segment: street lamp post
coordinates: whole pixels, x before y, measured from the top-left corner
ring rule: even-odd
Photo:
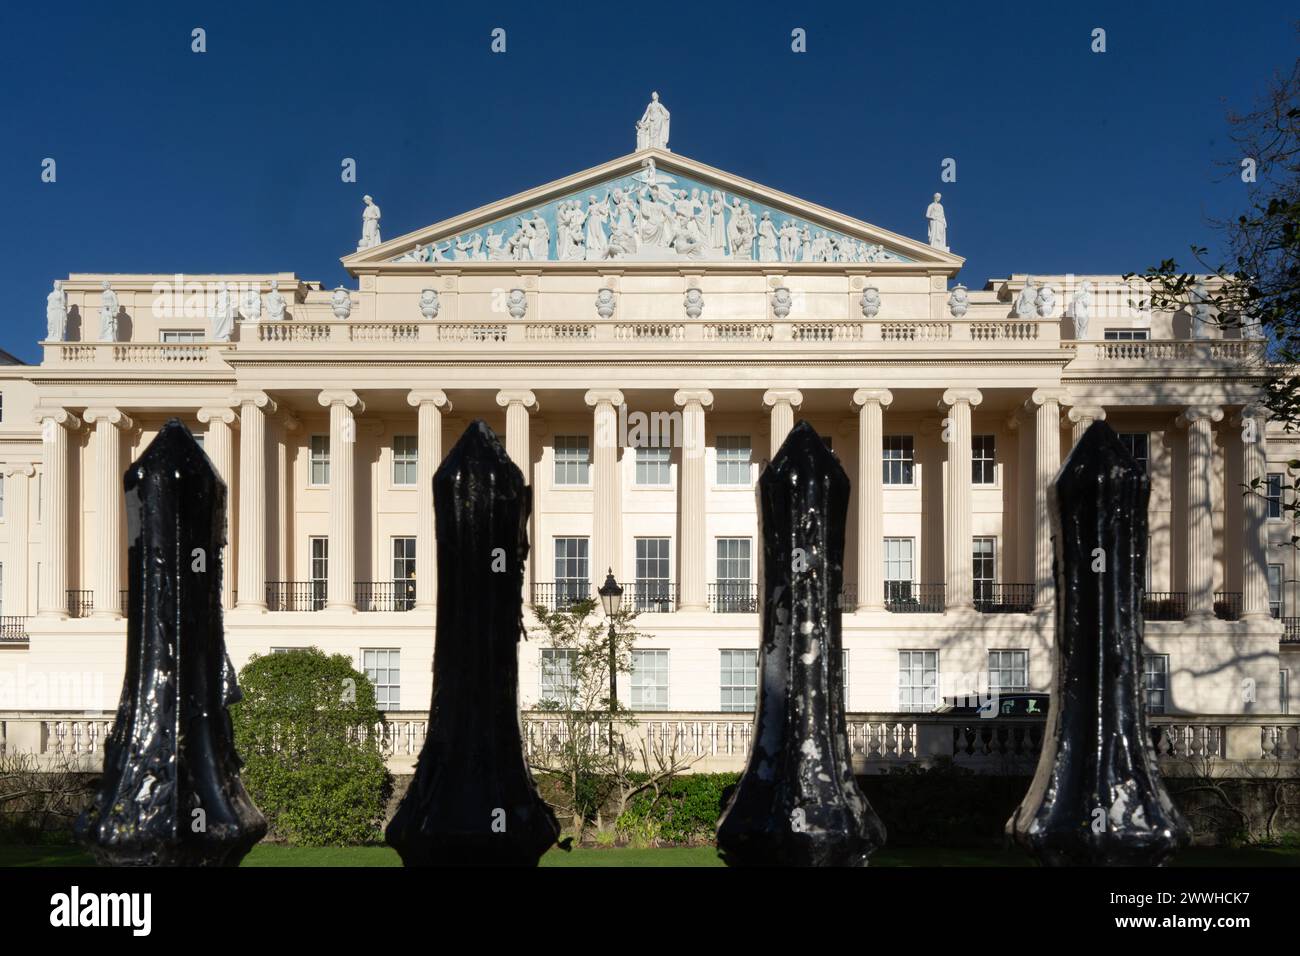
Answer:
[[[608,639],[609,643],[608,655],[609,681],[609,708],[610,714],[609,745],[611,753],[613,748],[613,733],[612,726],[617,705],[617,668],[615,620],[621,605],[623,590],[614,577],[610,567],[606,579],[598,591],[604,611],[609,621]]]

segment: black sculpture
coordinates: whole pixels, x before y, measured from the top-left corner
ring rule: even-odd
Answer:
[[[523,565],[528,552],[527,523],[531,508],[531,489],[492,431],[480,420],[469,426],[434,476],[439,601],[434,662],[434,684],[427,737],[411,784],[386,832],[386,841],[398,851],[407,866],[458,865],[534,865],[559,837],[559,823],[538,792],[524,758],[518,698],[517,645],[523,633],[522,604]]]
[[[838,461],[807,421],[797,423],[760,479],[765,595],[762,610],[761,678],[753,744],[745,771],[727,802],[717,832],[718,853],[728,865],[864,866],[870,854],[885,842],[885,829],[854,780],[845,728],[841,646],[841,613],[837,599],[842,586],[845,527],[850,483]]]
[[[1036,773],[1027,795],[1006,825],[1007,833],[1045,865],[1162,865],[1190,841],[1191,831],[1165,790],[1146,724],[1142,685],[1142,607],[1145,573],[1149,479],[1106,423],[1094,422],[1070,454],[1053,483],[1049,506],[1055,549],[1057,665],[1046,733]]]
[[[91,807],[79,817],[74,832],[101,864],[148,866],[235,866],[266,833],[266,822],[242,786],[228,707],[239,699],[236,676],[225,648],[221,605],[222,547],[225,542],[226,487],[186,427],[175,418],[167,423],[124,477],[129,547],[129,590],[126,670],[117,717],[106,743],[102,784]]]

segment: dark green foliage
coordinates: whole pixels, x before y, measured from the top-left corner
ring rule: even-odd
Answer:
[[[244,700],[230,708],[238,751],[245,763],[242,773],[243,782],[270,824],[272,835],[292,843],[311,846],[339,846],[378,841],[391,781],[373,728],[384,719],[375,705],[374,688],[343,654],[328,656],[315,647],[264,656],[254,655],[238,676]]]
[[[620,830],[655,834],[661,843],[686,844],[713,841],[720,812],[723,790],[739,781],[739,773],[684,774],[674,778],[661,787],[657,795],[653,790],[643,791],[631,800],[618,822]]]

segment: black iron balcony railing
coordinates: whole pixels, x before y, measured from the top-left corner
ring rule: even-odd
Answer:
[[[855,611],[857,606],[857,588],[856,584],[846,584],[842,585],[840,592],[834,596],[834,608],[840,610],[845,613],[851,613]]]
[[[640,613],[667,613],[675,610],[675,585],[671,582],[663,580],[642,580],[625,586],[622,598],[623,606],[633,608]]]
[[[585,580],[572,579],[555,582],[534,582],[532,604],[552,611],[565,609],[582,600],[594,599],[595,595],[591,583]]]
[[[1282,613],[1283,609],[1281,601],[1274,601],[1270,600],[1269,605],[1270,616],[1275,619],[1280,619],[1284,616]]]
[[[893,613],[942,613],[945,608],[945,585],[941,583],[934,584],[899,581],[886,581],[884,598],[886,610]]]
[[[1182,620],[1186,617],[1187,596],[1186,592],[1147,592],[1143,600],[1142,611],[1144,620],[1151,621],[1171,621]]]
[[[1300,617],[1282,617],[1281,620],[1284,626],[1284,633],[1282,639],[1282,643],[1300,643]]]
[[[1214,593],[1214,603],[1213,608],[1215,617],[1227,621],[1237,621],[1241,618],[1242,598],[1242,592],[1219,591]]]
[[[355,597],[357,610],[365,612],[402,612],[411,610],[415,604],[415,580],[410,580],[397,581],[355,582]]]
[[[747,581],[721,581],[709,585],[709,607],[716,613],[756,613],[758,609],[758,595],[757,584]]]
[[[75,618],[82,618],[90,616],[94,609],[93,590],[82,590],[68,589],[67,594],[67,610],[70,617]]]
[[[0,620],[0,642],[19,642],[28,640],[27,627],[28,616],[2,616]]]
[[[265,597],[268,611],[277,612],[304,611],[318,611],[325,607],[327,595],[327,582],[319,580],[307,581],[276,581],[266,582]]]
[[[1035,588],[1034,584],[1002,584],[985,581],[975,581],[973,591],[975,610],[984,613],[1004,614],[1011,613],[1030,613],[1034,610]]]

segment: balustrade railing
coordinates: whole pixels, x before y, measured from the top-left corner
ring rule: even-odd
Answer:
[[[1241,618],[1242,602],[1242,592],[1219,591],[1214,594],[1213,612],[1216,618],[1227,621],[1237,621]]]
[[[532,604],[541,606],[548,610],[565,609],[580,601],[591,599],[595,596],[590,582],[583,580],[564,580],[557,582],[534,582],[532,589]]]
[[[327,596],[327,582],[322,580],[310,580],[306,581],[276,581],[266,582],[265,597],[268,611],[275,612],[310,611],[319,611],[325,607]]]
[[[94,611],[93,591],[85,589],[68,589],[66,599],[68,616],[74,618],[82,618],[90,616]]]
[[[897,581],[886,581],[885,586],[885,609],[892,613],[942,613],[945,608],[945,596],[946,586],[942,583],[933,584]]]
[[[416,587],[414,580],[402,581],[355,582],[355,598],[357,611],[365,612],[404,612],[413,609],[415,605]]]
[[[665,613],[674,611],[676,607],[674,582],[659,580],[644,580],[623,585],[624,592],[622,597],[623,607],[630,607],[641,613]]]
[[[1016,583],[1012,584],[1001,584],[983,581],[975,581],[973,590],[975,609],[982,613],[1002,614],[1013,613],[1029,613],[1033,611],[1035,598],[1035,586],[1031,584]]]
[[[1300,617],[1283,617],[1281,620],[1284,627],[1284,631],[1282,639],[1282,643],[1300,643]]]
[[[758,609],[758,587],[756,583],[745,581],[723,581],[709,584],[708,595],[709,606],[712,611],[720,613],[756,613]]]
[[[27,625],[29,617],[25,616],[0,616],[0,642],[22,642],[28,640]]]
[[[1144,621],[1176,621],[1183,620],[1186,615],[1187,596],[1186,592],[1155,592],[1147,591],[1143,599],[1142,610]]]

